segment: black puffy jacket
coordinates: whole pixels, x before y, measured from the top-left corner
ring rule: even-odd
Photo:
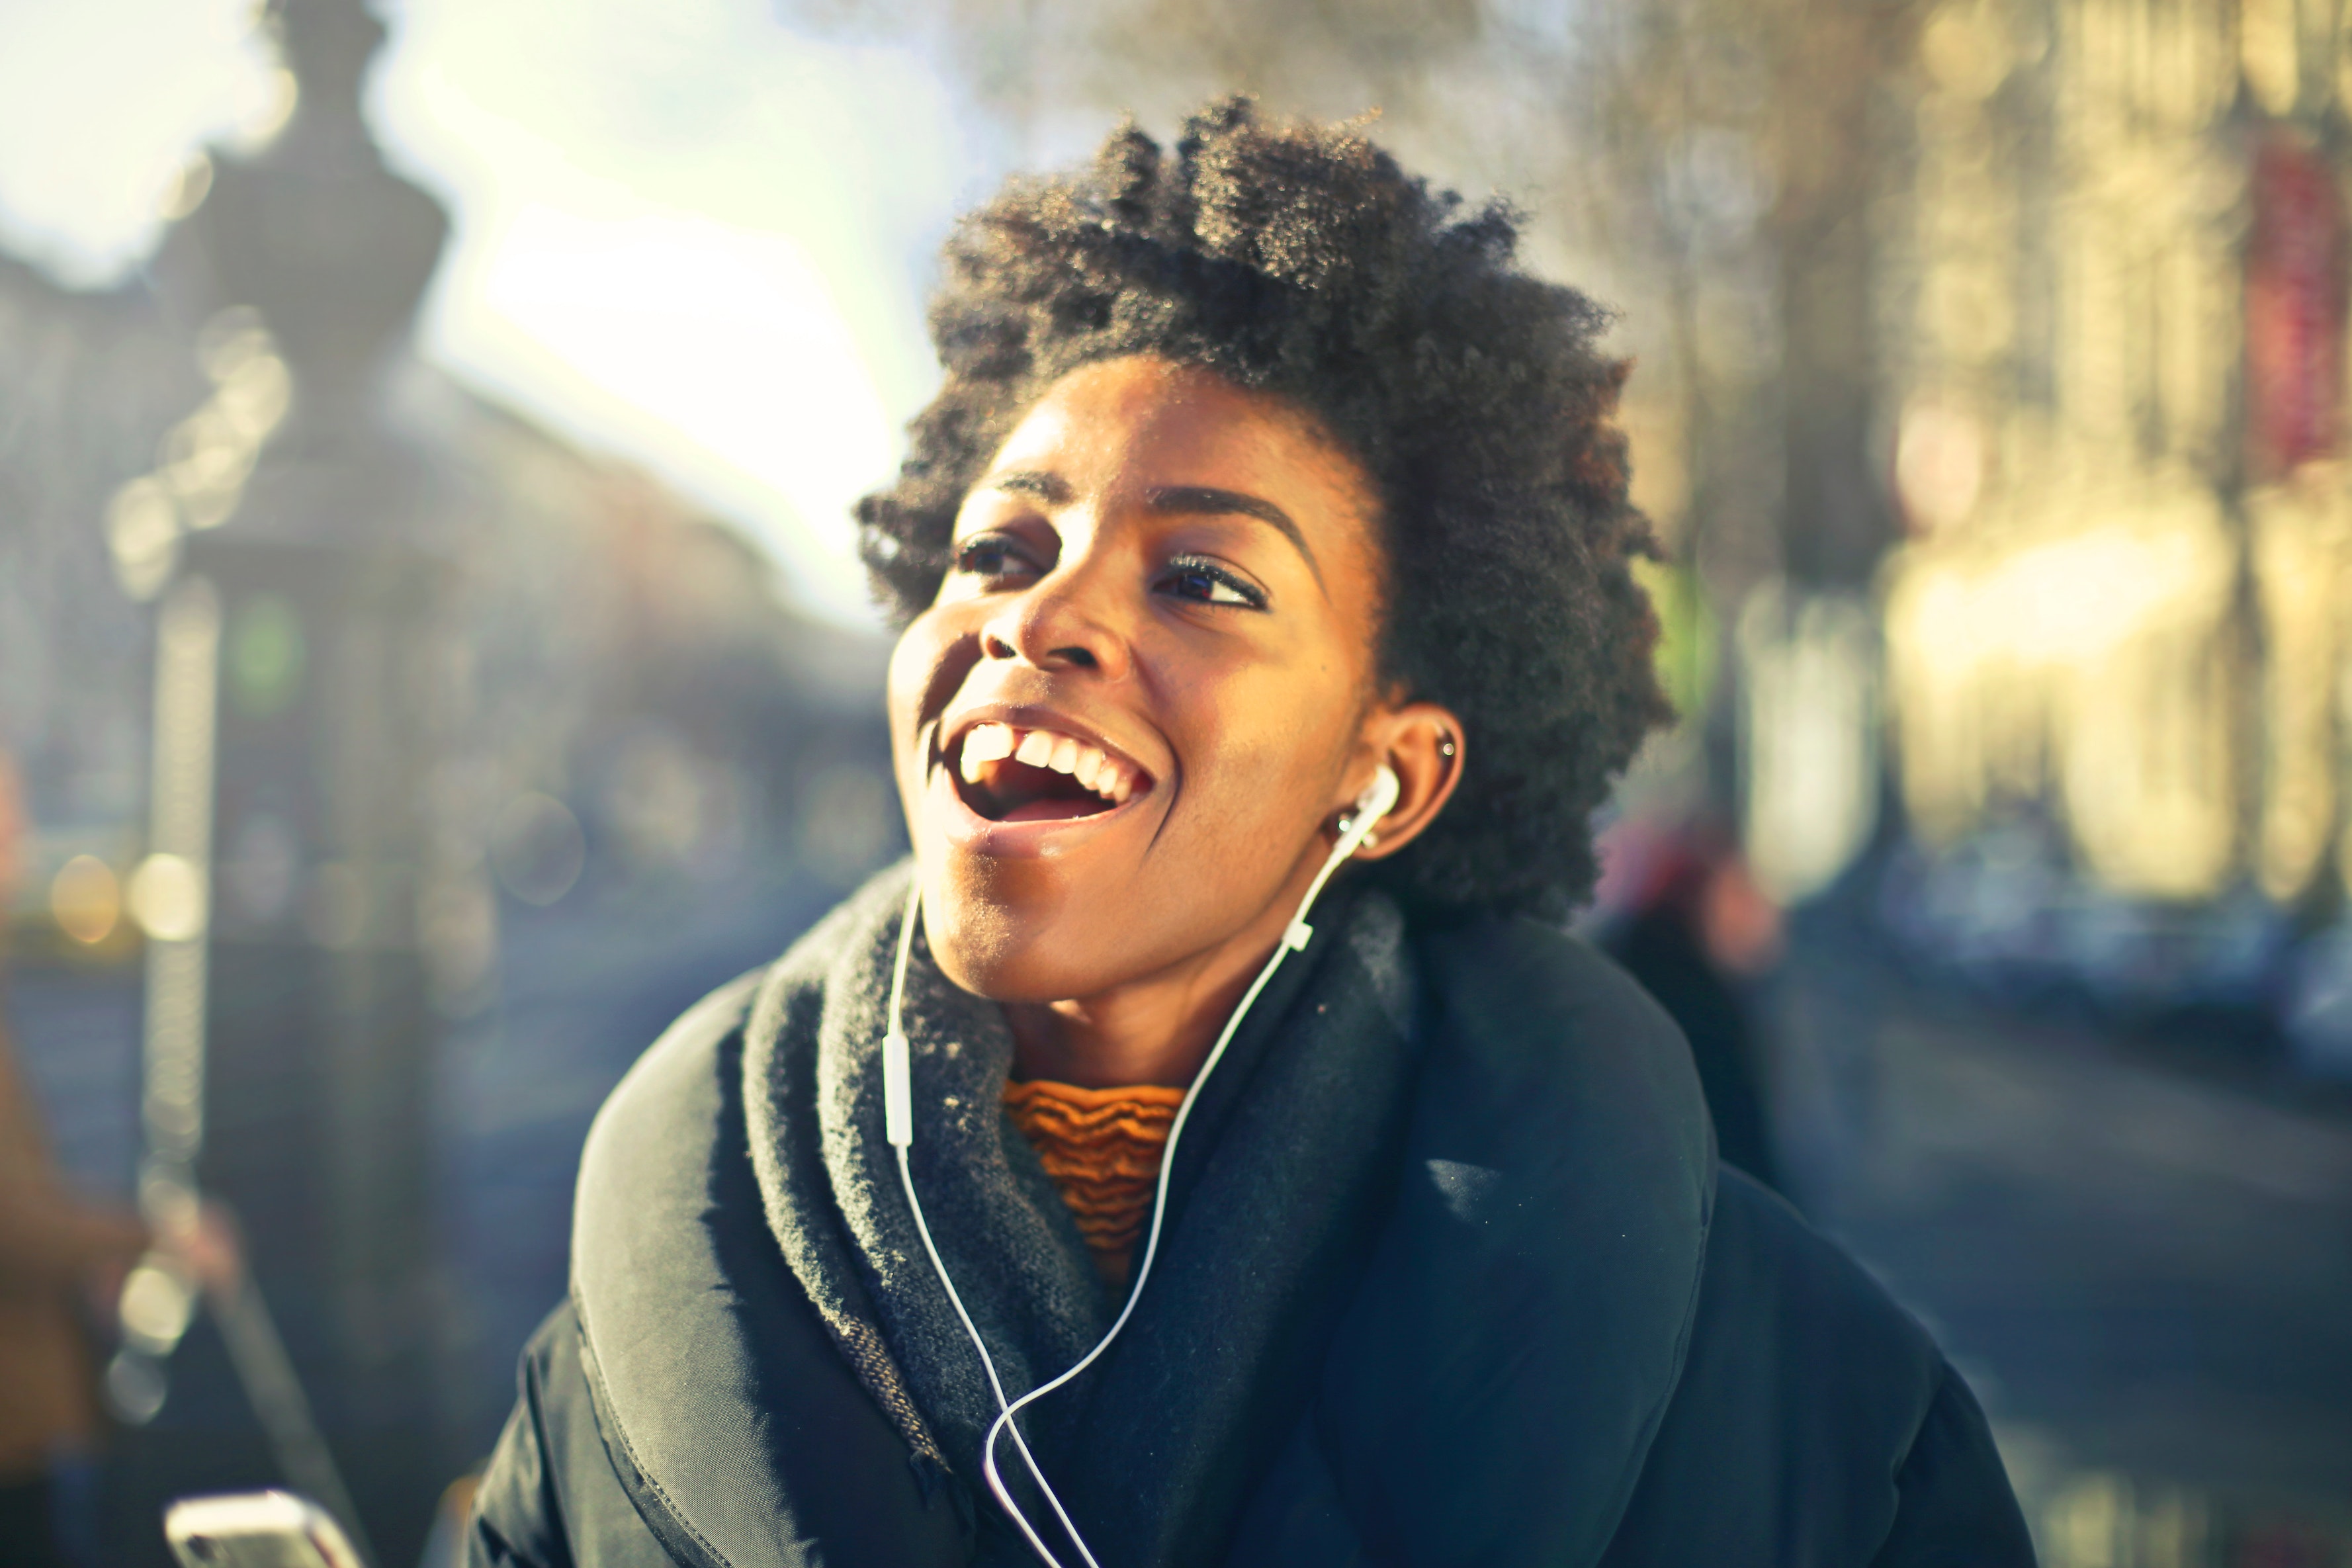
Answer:
[[[1301,1355],[1307,1375],[1265,1396],[1264,1436],[1233,1517],[1212,1521],[1209,1560],[1233,1564],[1492,1564],[2006,1568],[2032,1563],[2031,1543],[1980,1411],[1927,1333],[1834,1246],[1736,1169],[1717,1168],[1685,1047],[1654,1005],[1609,963],[1570,939],[1528,921],[1496,920],[1413,937],[1423,1000],[1423,1048],[1388,1203]],[[468,1551],[477,1564],[877,1568],[1013,1560],[989,1504],[911,1466],[907,1442],[844,1360],[767,1228],[744,1131],[743,1037],[756,975],[693,1009],[650,1050],[602,1112],[583,1160],[572,1295],[527,1349],[519,1402],[483,1482]],[[1480,1172],[1476,1202],[1448,1173]],[[1120,1562],[1119,1542],[1093,1542],[1107,1565]]]

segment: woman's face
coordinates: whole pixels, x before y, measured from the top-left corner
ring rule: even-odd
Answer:
[[[897,775],[923,882],[925,932],[944,973],[966,990],[1008,1003],[1087,997],[1171,970],[1248,933],[1322,861],[1331,818],[1366,784],[1381,756],[1373,727],[1375,655],[1383,569],[1373,488],[1360,466],[1292,404],[1160,359],[1129,358],[1084,366],[1054,384],[1014,429],[957,515],[950,566],[934,603],[906,629],[891,663],[888,698]]]

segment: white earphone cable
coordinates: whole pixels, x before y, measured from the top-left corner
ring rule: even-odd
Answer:
[[[925,1251],[963,1328],[977,1352],[1001,1412],[1012,1408],[990,1352],[953,1285],[931,1236],[912,1181],[909,1162],[911,1139],[910,1049],[902,1027],[903,994],[914,926],[919,913],[921,885],[916,879],[904,913],[894,968],[888,1032],[885,1044],[886,1137],[893,1146],[901,1184]],[[992,1491],[1035,1552],[1055,1568],[1061,1565],[1011,1497],[995,1470],[992,1455],[997,1429],[992,1426],[984,1469]],[[1090,1568],[1099,1568],[1034,1459],[1016,1425],[1012,1433],[1023,1460]],[[905,1064],[894,1071],[893,1058]]]
[[[1052,1568],[1062,1567],[1011,1497],[996,1466],[995,1450],[1000,1436],[1009,1428],[1024,1466],[1053,1509],[1057,1520],[1089,1568],[1100,1568],[1025,1443],[1014,1418],[1020,1410],[1077,1377],[1107,1351],[1130,1320],[1150,1273],[1162,1227],[1176,1150],[1198,1097],[1255,1003],[1289,952],[1304,950],[1314,934],[1305,917],[1338,868],[1360,848],[1394,805],[1400,792],[1394,773],[1384,765],[1357,804],[1331,852],[1307,889],[1281,940],[1231,1014],[1181,1103],[1163,1150],[1144,1252],[1119,1314],[1093,1349],[1061,1374],[1009,1402],[992,1357],[957,1291],[929,1234],[911,1177],[908,1156],[912,1139],[910,1047],[902,1026],[903,994],[915,923],[920,913],[920,881],[917,880],[901,920],[884,1050],[886,1137],[895,1148],[901,1184],[931,1266],[981,1359],[1000,1409],[983,1445],[983,1472],[991,1490],[1038,1555]]]

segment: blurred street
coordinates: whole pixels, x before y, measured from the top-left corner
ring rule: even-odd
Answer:
[[[2352,1100],[2278,1076],[2218,1045],[2122,1039],[2110,1028],[2000,1015],[1972,1000],[1922,990],[1852,957],[1801,944],[1779,987],[1780,1122],[1793,1184],[1812,1217],[1848,1243],[1939,1336],[1982,1397],[2053,1563],[2204,1561],[2137,1547],[2067,1549],[2067,1526],[2130,1532],[2130,1520],[2081,1521],[2084,1511],[2185,1507],[2210,1531],[2270,1531],[2287,1543],[2262,1561],[2336,1563],[2350,1532],[2323,1548],[2303,1535],[2344,1530],[2352,1480]]]

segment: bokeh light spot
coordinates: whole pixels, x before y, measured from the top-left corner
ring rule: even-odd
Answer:
[[[519,795],[501,809],[492,827],[490,858],[500,885],[523,903],[542,907],[555,903],[574,886],[585,866],[585,837],[578,819],[563,803],[545,794],[532,792]]]
[[[238,608],[231,626],[226,651],[231,694],[240,710],[253,717],[269,717],[289,707],[300,690],[306,647],[299,616],[282,597],[267,594],[255,595]]]
[[[203,933],[206,923],[207,901],[203,872],[193,861],[173,853],[151,854],[133,874],[128,889],[128,905],[133,916],[151,939],[171,942],[192,940]]]
[[[105,861],[87,853],[69,858],[55,877],[50,889],[50,910],[57,926],[68,937],[86,945],[97,944],[114,932],[122,914],[122,891],[115,872]]]

